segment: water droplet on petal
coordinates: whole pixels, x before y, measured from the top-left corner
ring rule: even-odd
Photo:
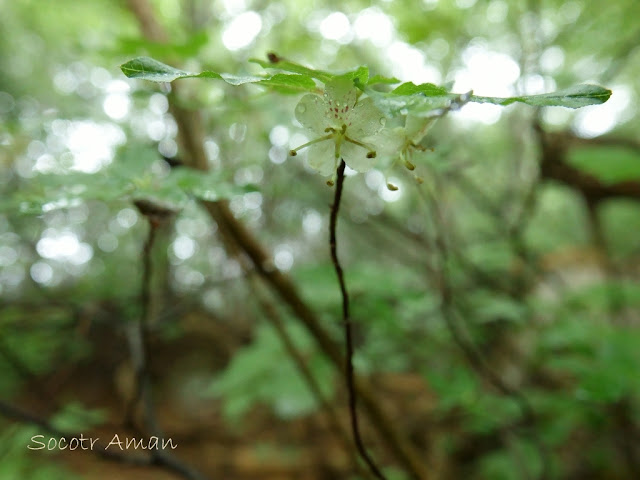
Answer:
[[[386,119],[385,117],[381,117],[379,120],[380,125],[384,126],[386,123]]]
[[[296,112],[299,113],[304,113],[306,110],[306,106],[302,104],[298,104],[296,108]]]

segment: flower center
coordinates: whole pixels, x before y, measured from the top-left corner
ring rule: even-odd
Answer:
[[[290,150],[289,155],[292,156],[296,156],[297,152],[307,147],[320,142],[331,139],[334,139],[335,143],[335,156],[336,162],[340,157],[341,144],[345,141],[361,147],[367,150],[367,158],[376,158],[376,153],[374,149],[364,143],[354,139],[347,135],[347,124],[344,122],[339,130],[333,127],[327,127],[324,131],[327,135],[312,140],[294,149]]]

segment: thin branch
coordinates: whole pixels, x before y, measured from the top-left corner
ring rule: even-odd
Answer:
[[[257,300],[267,319],[275,330],[289,356],[291,357],[311,392],[327,418],[334,433],[344,444],[349,451],[353,453],[353,458],[355,467],[358,473],[366,478],[370,478],[370,474],[358,463],[357,459],[358,452],[353,450],[349,434],[346,428],[341,423],[337,412],[333,405],[326,399],[319,384],[305,360],[302,354],[296,346],[288,332],[274,305],[263,296],[252,277],[250,277],[253,285]]]
[[[305,301],[289,277],[274,267],[270,256],[246,227],[234,217],[226,202],[204,202],[203,204],[217,223],[224,237],[233,240],[233,245],[227,244],[227,248],[239,248],[248,256],[257,272],[269,287],[282,299],[310,333],[323,352],[342,373],[344,359],[336,342],[329,336],[315,313]],[[356,379],[355,386],[360,399],[371,423],[379,433],[379,437],[402,464],[411,473],[412,479],[427,480],[430,475],[421,455],[415,448],[398,430],[389,416],[379,404],[369,384],[362,379]]]
[[[352,335],[352,327],[349,309],[349,299],[342,268],[337,254],[336,228],[344,181],[345,161],[341,160],[337,173],[334,202],[331,208],[330,219],[330,248],[332,261],[338,278],[342,299],[342,316],[346,347],[345,370],[347,385],[352,433],[359,453],[376,478],[386,480],[386,478],[374,461],[367,452],[360,434],[357,413],[357,394],[355,386],[353,360],[354,349]]]
[[[260,276],[291,310],[307,329],[323,351],[336,367],[342,370],[343,358],[339,347],[322,326],[318,317],[303,298],[292,280],[273,266],[272,257],[244,224],[235,218],[226,201],[203,201],[202,204],[220,228],[250,259]],[[423,456],[398,430],[387,413],[382,409],[368,383],[361,379],[356,379],[355,386],[369,419],[378,432],[381,439],[410,473],[413,478],[423,480],[430,478],[429,471],[424,463]],[[192,168],[203,170],[208,170],[208,161],[204,146],[202,118],[198,112],[181,108],[174,100],[181,84],[173,82],[171,95],[169,99],[171,112],[177,124],[184,155],[185,164]],[[147,0],[128,0],[129,7],[136,17],[146,38],[155,41],[163,41],[157,33],[163,31],[155,18]]]

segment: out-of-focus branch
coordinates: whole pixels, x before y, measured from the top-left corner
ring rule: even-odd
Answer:
[[[443,215],[436,197],[425,189],[420,188],[419,193],[423,198],[426,204],[432,207],[432,216],[436,231],[434,241],[437,250],[440,256],[440,265],[439,272],[436,282],[440,291],[442,316],[454,342],[458,346],[471,369],[500,393],[511,398],[516,401],[520,409],[524,424],[531,428],[529,436],[538,449],[542,463],[543,470],[539,476],[540,480],[548,479],[550,464],[547,449],[533,430],[537,419],[535,413],[528,400],[522,393],[506,384],[491,368],[482,354],[467,335],[462,325],[457,311],[455,307],[454,291],[449,278],[447,267],[449,260],[449,249],[444,232]],[[506,441],[507,447],[510,442]],[[436,188],[438,184],[436,179]]]
[[[640,30],[636,30],[631,35],[627,37],[627,40],[620,43],[616,48],[617,52],[612,57],[613,59],[608,67],[600,77],[599,81],[603,84],[607,84],[617,76],[625,67],[631,63],[630,60],[634,54],[637,54],[640,49]]]
[[[624,181],[611,184],[605,184],[596,177],[569,164],[567,160],[570,150],[577,147],[602,146],[617,146],[640,151],[640,144],[634,141],[605,137],[593,139],[584,139],[567,132],[559,133],[547,133],[539,125],[535,125],[541,147],[542,157],[540,167],[542,179],[558,181],[576,190],[584,197],[586,202],[596,204],[606,199],[613,198],[629,198],[635,200],[640,200],[640,181]]]
[[[169,210],[158,212],[159,208],[149,202],[142,200],[134,202],[139,211],[143,214],[148,221],[149,230],[143,247],[142,256],[143,263],[140,300],[141,308],[140,317],[133,329],[129,331],[129,345],[136,378],[133,395],[129,403],[126,414],[126,422],[133,426],[136,407],[140,404],[142,408],[143,424],[149,434],[161,436],[160,429],[157,422],[153,401],[151,381],[149,371],[149,343],[152,303],[151,287],[152,273],[152,252],[158,230],[163,220],[170,215]]]
[[[274,267],[270,256],[245,226],[234,217],[226,201],[202,203],[223,232],[223,236],[234,241],[250,259],[259,275],[277,294],[288,306],[313,336],[323,352],[341,371],[344,360],[339,347],[321,326],[319,319],[302,298],[297,289],[290,279]],[[422,480],[429,478],[429,474],[420,454],[403,436],[396,428],[389,416],[383,411],[370,387],[361,379],[356,379],[355,385],[366,412],[372,424],[378,431],[382,440],[406,469],[414,478]],[[204,150],[202,120],[198,112],[188,111],[180,106],[174,101],[170,101],[170,107],[177,124],[186,164],[191,167],[203,170],[208,170],[207,156]],[[138,20],[145,36],[150,40],[162,41],[164,34],[159,34],[162,30],[146,0],[128,0],[129,7]],[[178,84],[173,83],[172,87],[175,94]]]
[[[152,390],[152,386],[149,369],[149,344],[152,304],[152,252],[158,230],[175,212],[164,207],[145,200],[137,200],[134,202],[140,213],[148,220],[149,230],[143,248],[142,254],[143,266],[140,301],[141,305],[141,313],[135,329],[130,332],[129,341],[136,381],[134,394],[130,402],[127,414],[127,421],[132,424],[136,406],[140,405],[141,409],[143,426],[146,434],[160,438],[165,437],[157,419]],[[182,463],[164,450],[156,449],[150,451],[152,464],[161,464],[180,472],[188,478],[196,480],[205,478],[191,467]]]
[[[158,42],[166,42],[168,38],[164,30],[156,20],[152,7],[147,0],[127,0],[127,4],[129,9],[134,15],[140,25],[141,30],[146,38],[151,41]]]

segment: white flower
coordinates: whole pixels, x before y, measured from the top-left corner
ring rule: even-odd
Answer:
[[[296,117],[301,124],[321,136],[291,151],[291,155],[295,156],[300,149],[309,147],[308,156],[310,165],[323,175],[328,176],[335,173],[339,160],[343,159],[348,166],[359,172],[365,172],[371,169],[377,154],[374,145],[376,140],[375,136],[384,128],[387,118],[375,107],[372,98],[358,99],[357,91],[350,79],[340,77],[327,82],[323,96],[308,94],[303,97],[297,105],[295,111]]]

